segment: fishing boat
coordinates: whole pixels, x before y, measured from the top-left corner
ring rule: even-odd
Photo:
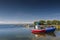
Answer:
[[[32,33],[48,33],[53,32],[57,29],[54,27],[48,27],[44,29],[34,29],[33,28]]]
[[[36,22],[36,24],[34,28],[36,28],[32,30],[32,33],[46,33],[53,32],[57,29],[53,26],[49,26],[44,28],[45,27],[41,27],[44,25],[41,26],[39,22]]]

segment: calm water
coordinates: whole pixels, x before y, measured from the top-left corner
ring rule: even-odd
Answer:
[[[32,28],[26,28],[22,26],[10,25],[0,25],[0,40],[60,40],[60,31],[55,31],[54,33],[50,33],[46,34],[47,33],[39,34],[35,34],[31,33],[31,29],[34,29]]]

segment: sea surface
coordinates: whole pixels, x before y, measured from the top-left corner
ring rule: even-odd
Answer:
[[[11,25],[13,24],[8,25],[4,24],[6,25],[0,25],[0,40],[60,40],[60,31],[58,30],[57,30],[53,33],[46,33],[38,34],[34,34],[30,31],[34,28],[32,27],[25,27],[21,25],[17,26],[19,25]]]

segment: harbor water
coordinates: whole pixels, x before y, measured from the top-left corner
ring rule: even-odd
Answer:
[[[58,30],[57,30],[53,33],[45,33],[35,34],[31,33],[31,31],[33,28],[34,27],[27,28],[20,25],[21,26],[11,25],[0,25],[0,40],[60,40],[60,31]]]

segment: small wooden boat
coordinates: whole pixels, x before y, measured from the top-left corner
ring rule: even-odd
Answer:
[[[54,32],[56,28],[54,27],[47,27],[49,28],[42,29],[38,30],[40,29],[34,29],[33,28],[32,33],[45,33]]]

